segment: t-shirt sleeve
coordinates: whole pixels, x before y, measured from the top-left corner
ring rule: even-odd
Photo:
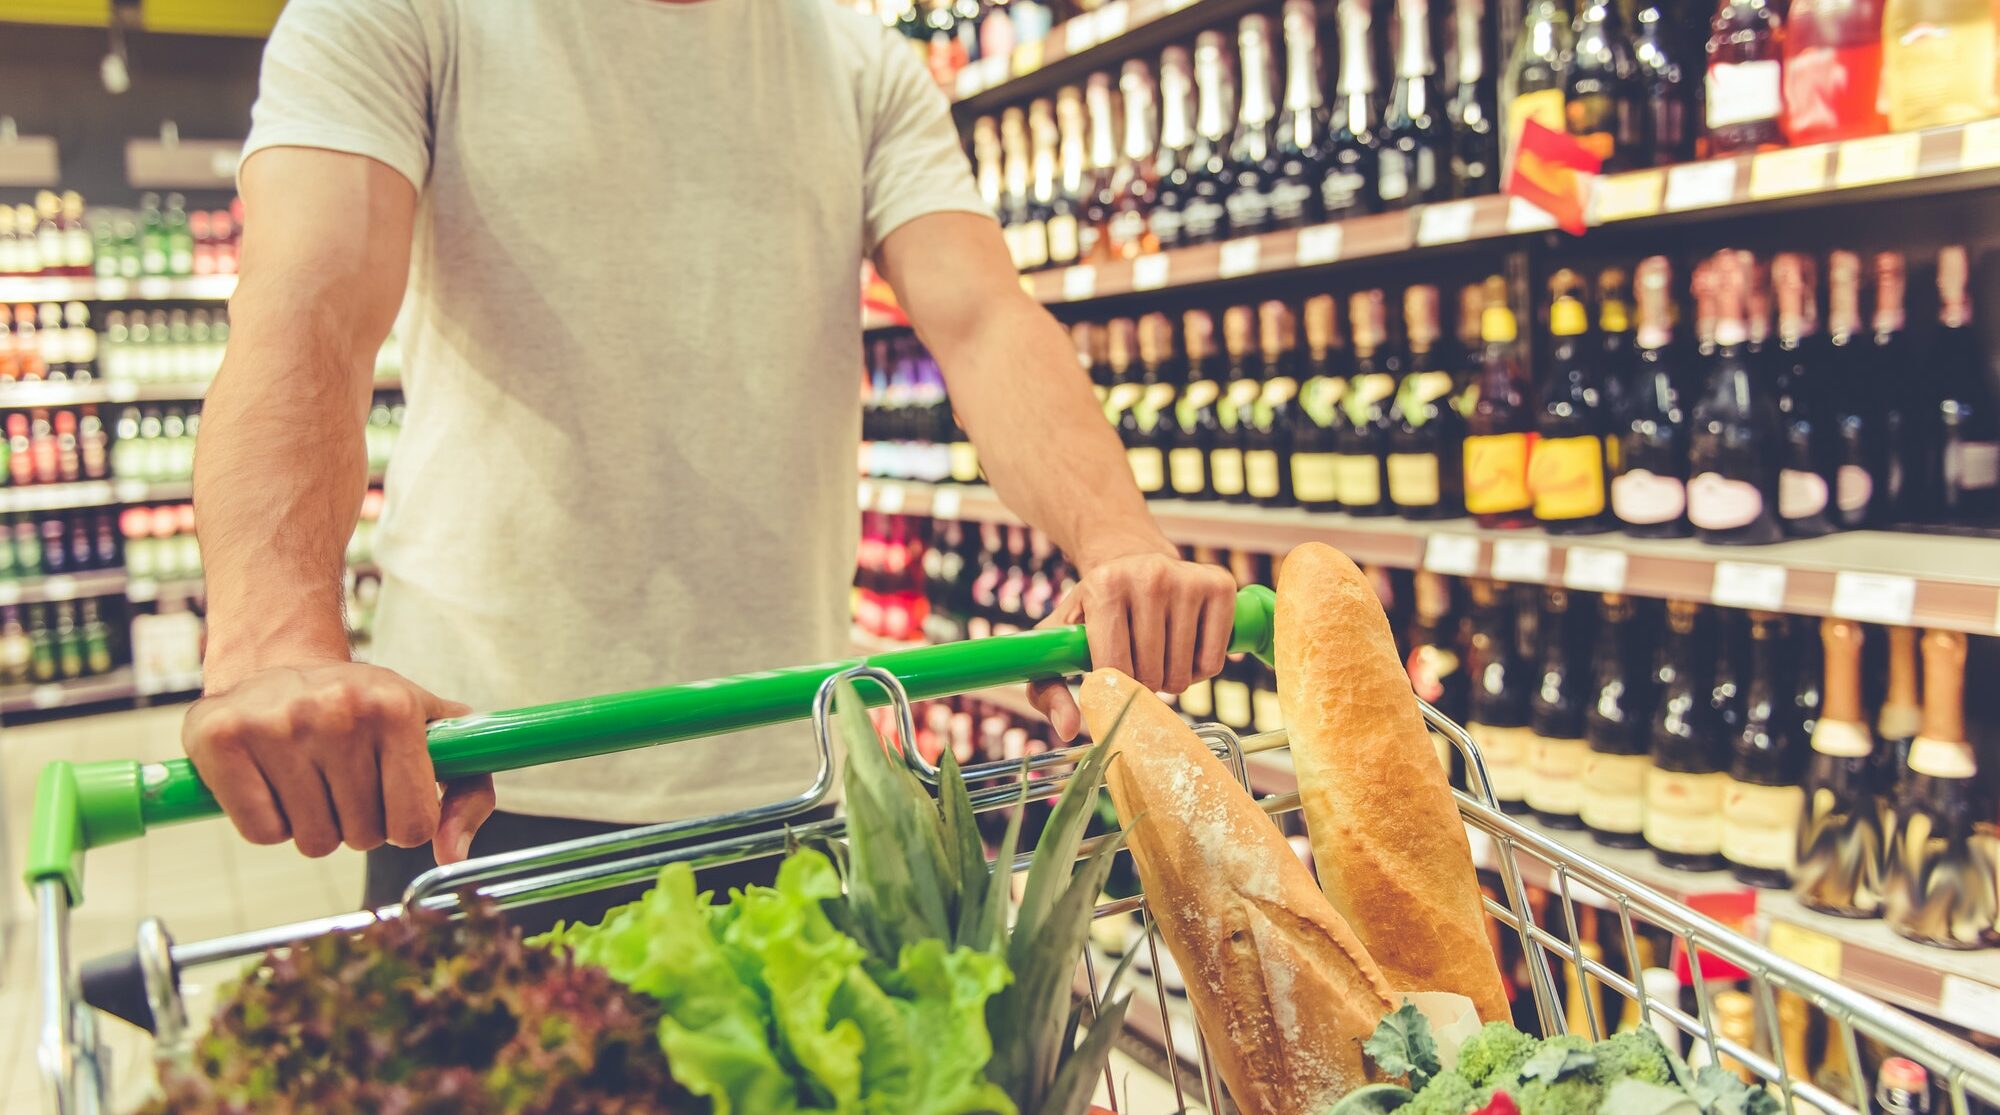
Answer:
[[[978,192],[943,92],[921,66],[903,38],[884,28],[880,33],[877,61],[869,75],[875,84],[864,175],[865,201],[865,250],[869,256],[890,233],[911,219],[937,211],[966,211],[992,215]]]
[[[242,157],[271,146],[304,146],[362,155],[389,165],[421,191],[428,175],[432,145],[430,59],[423,29],[410,0],[291,0],[276,23],[263,55],[259,89]]]

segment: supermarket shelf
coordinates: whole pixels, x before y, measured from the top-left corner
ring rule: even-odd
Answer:
[[[130,699],[140,695],[133,669],[129,666],[117,668],[104,675],[35,685],[0,688],[0,715],[30,711],[42,711]]]
[[[1935,627],[1984,634],[2000,633],[2000,540],[1899,532],[1861,531],[1758,547],[1716,547],[1689,539],[1643,540],[1617,534],[1553,537],[1538,531],[1482,531],[1464,520],[1430,523],[1161,499],[1149,507],[1168,537],[1179,544],[1283,553],[1308,540],[1332,544],[1360,563],[1601,591],[1616,591],[1810,615],[1838,615],[1863,621]],[[985,521],[1020,522],[986,487],[862,481],[857,492],[863,509]]]
[[[86,571],[73,574],[64,574],[0,581],[0,605],[60,601],[119,594],[125,590],[127,583],[126,572],[122,568]]]
[[[126,584],[126,596],[130,601],[143,603],[161,600],[175,600],[198,599],[205,596],[205,579],[199,576],[189,578],[156,579],[152,578],[133,578]]]
[[[142,402],[198,401],[204,397],[212,380],[143,382],[93,380],[80,382],[58,381],[0,383],[0,409]],[[376,380],[372,390],[379,393],[402,390],[400,378]]]
[[[1039,718],[1041,714],[1028,700],[1025,684],[1013,684],[972,691],[962,695],[987,702],[1019,716]],[[900,641],[883,638],[856,629],[851,632],[851,650],[856,656],[867,657],[883,653],[928,645],[922,641]]]
[[[1877,196],[1967,190],[2000,184],[2000,117],[1971,124],[1697,162],[1596,178],[1585,213],[1591,227],[1715,216],[1745,216],[1777,208],[1858,201]],[[1257,276],[1291,273],[1351,261],[1549,231],[1555,224],[1544,211],[1518,199],[1492,196],[1420,206],[1412,209],[1156,253],[1137,259],[1032,273],[1021,277],[1023,287],[1044,304],[1074,303]]]
[[[1241,13],[1261,6],[1260,0],[1111,0],[1100,7],[1055,26],[1042,42],[1017,45],[1009,56],[981,60],[962,69],[953,92],[953,107],[967,114],[983,114],[1051,91],[1061,85],[1080,82],[1088,72],[1114,68],[1125,59],[1158,50],[1176,39],[1190,37],[1195,31],[1222,24]]]
[[[0,277],[0,302],[226,300],[232,295],[237,283],[237,275],[231,274],[181,277],[152,276],[134,279],[87,277]]]

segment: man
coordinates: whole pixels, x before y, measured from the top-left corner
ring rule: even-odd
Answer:
[[[1072,556],[1082,583],[1057,618],[1087,623],[1093,657],[1170,692],[1221,668],[1234,588],[1225,571],[1183,563],[1149,518],[1060,327],[1019,289],[994,221],[982,206],[941,97],[901,38],[827,0],[293,0],[272,33],[240,178],[249,217],[228,355],[206,401],[194,490],[211,606],[205,694],[185,718],[185,748],[245,838],[322,856],[342,844],[371,850],[367,902],[386,903],[424,866],[607,828],[741,808],[802,789],[814,762],[800,726],[501,775],[499,817],[491,779],[436,786],[424,747],[426,720],[844,656],[853,551],[859,261],[873,257],[944,370],[951,396],[1001,497]],[[383,577],[373,665],[350,663],[342,620],[341,560],[364,487],[363,431],[373,358],[402,306],[408,418],[390,473],[377,549]],[[1066,739],[1079,722],[1066,690],[1045,685],[1036,697]]]

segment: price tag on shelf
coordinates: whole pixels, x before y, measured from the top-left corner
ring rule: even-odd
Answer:
[[[1754,200],[1800,195],[1822,189],[1825,183],[1827,154],[1829,149],[1825,144],[1761,152],[1752,157],[1748,196]]]
[[[59,684],[46,683],[35,686],[30,692],[30,699],[33,707],[39,710],[45,710],[59,707],[64,703],[65,691]]]
[[[10,605],[18,603],[22,596],[18,583],[11,581],[0,581],[0,605]]]
[[[130,580],[126,587],[126,597],[133,602],[145,602],[157,599],[159,595],[159,583],[149,580]]]
[[[1039,40],[1033,42],[1017,44],[1011,53],[1011,72],[1014,77],[1023,76],[1040,68],[1043,63],[1044,52],[1043,41]]]
[[[941,486],[933,492],[931,515],[934,519],[947,520],[956,520],[959,515],[962,497],[960,490],[954,486]]]
[[[1710,597],[1714,605],[1775,611],[1783,609],[1788,571],[1784,567],[1766,564],[1718,560],[1714,568]]]
[[[1906,576],[1843,571],[1836,574],[1831,613],[1838,617],[1896,626],[1909,625],[1913,614],[1916,581]]]
[[[1301,229],[1296,235],[1295,260],[1300,266],[1310,266],[1338,262],[1342,252],[1344,232],[1340,224],[1322,224]]]
[[[150,277],[137,280],[133,287],[137,298],[149,300],[165,299],[171,295],[173,286],[171,280],[163,277]]]
[[[1170,258],[1161,252],[1138,256],[1133,262],[1132,271],[1132,289],[1136,291],[1145,291],[1159,289],[1166,286],[1169,278]]]
[[[1255,273],[1258,269],[1261,251],[1261,241],[1256,237],[1227,241],[1221,245],[1218,272],[1221,278],[1233,278]]]
[[[1618,593],[1624,590],[1627,572],[1628,557],[1623,551],[1590,547],[1568,547],[1565,552],[1563,583],[1567,587],[1584,591],[1607,593]]]
[[[1556,216],[1523,197],[1509,197],[1505,226],[1508,233],[1520,233],[1551,230],[1558,227]]]
[[[1664,209],[1671,212],[1724,205],[1734,200],[1737,164],[1732,158],[1676,165],[1667,170]]]
[[[1842,970],[1842,943],[1837,939],[1819,932],[1785,922],[1773,921],[1769,928],[1766,941],[1772,951],[1830,979],[1839,980]]]
[[[42,581],[43,597],[51,601],[63,601],[75,598],[78,590],[76,581],[72,577],[65,575],[48,576]]]
[[[1907,180],[1917,176],[1920,135],[1911,131],[1844,141],[1839,147],[1836,162],[1835,185],[1844,188]]]
[[[1130,13],[1127,0],[1111,0],[1095,13],[1094,19],[1097,42],[1103,43],[1126,33],[1130,20]]]
[[[1443,575],[1467,577],[1477,576],[1480,552],[1480,540],[1477,536],[1457,534],[1434,534],[1427,539],[1423,557],[1423,569]]]
[[[1423,246],[1464,242],[1470,237],[1476,208],[1472,201],[1457,201],[1442,204],[1426,205],[1420,210],[1416,234],[1416,244]]]
[[[1597,223],[1634,219],[1656,215],[1661,209],[1665,179],[1662,170],[1655,169],[1599,177],[1593,191],[1593,220]]]
[[[127,402],[136,401],[140,395],[136,384],[125,382],[115,382],[107,385],[106,390],[106,398],[112,402]]]
[[[906,490],[904,486],[899,484],[884,484],[880,490],[875,505],[876,509],[886,514],[899,514],[905,506]]]
[[[2000,116],[1968,124],[1963,127],[1960,160],[1960,170],[1970,170],[2000,166]]]
[[[1097,273],[1093,265],[1079,265],[1066,268],[1063,273],[1062,282],[1063,299],[1067,301],[1090,299],[1095,294]]]
[[[1537,539],[1499,539],[1493,543],[1492,576],[1497,579],[1514,582],[1537,583],[1546,582],[1549,571],[1551,548],[1548,542]]]
[[[874,510],[875,488],[873,482],[863,480],[858,483],[857,492],[857,502],[859,510],[866,511]]]
[[[1938,1014],[1948,1021],[1982,1031],[1991,1031],[1995,1018],[2000,1018],[2000,989],[1978,981],[1946,973],[1942,978]]]
[[[1096,23],[1091,14],[1085,13],[1068,20],[1063,25],[1063,45],[1066,54],[1073,55],[1088,49],[1099,41]]]

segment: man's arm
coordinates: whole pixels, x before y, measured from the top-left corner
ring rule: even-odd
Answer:
[[[1221,568],[1185,563],[1148,514],[1119,443],[1100,411],[1066,334],[1046,311],[1023,292],[993,219],[968,212],[937,212],[911,219],[887,235],[876,254],[878,266],[942,371],[959,420],[979,450],[983,467],[999,495],[1025,519],[1047,531],[1079,567],[1079,594],[1057,613],[1062,622],[1086,622],[1094,664],[1121,668],[1152,689],[1178,692],[1194,680],[1218,672],[1224,660],[1233,616],[1233,578]],[[1060,687],[1045,687],[1035,696],[1065,739],[1077,730],[1076,710]]]
[[[308,855],[325,855],[343,842],[357,848],[438,840],[440,860],[461,858],[470,833],[492,808],[491,781],[469,785],[446,797],[444,830],[424,733],[427,720],[466,712],[387,670],[350,662],[343,615],[343,557],[366,486],[365,424],[374,360],[400,306],[408,265],[417,192],[406,177],[369,157],[308,148],[273,146],[247,159],[240,182],[248,214],[240,281],[231,303],[232,337],[221,370],[206,397],[196,459],[194,503],[208,589],[210,633],[202,697],[185,718],[183,745],[243,835],[262,844],[291,838]]]

